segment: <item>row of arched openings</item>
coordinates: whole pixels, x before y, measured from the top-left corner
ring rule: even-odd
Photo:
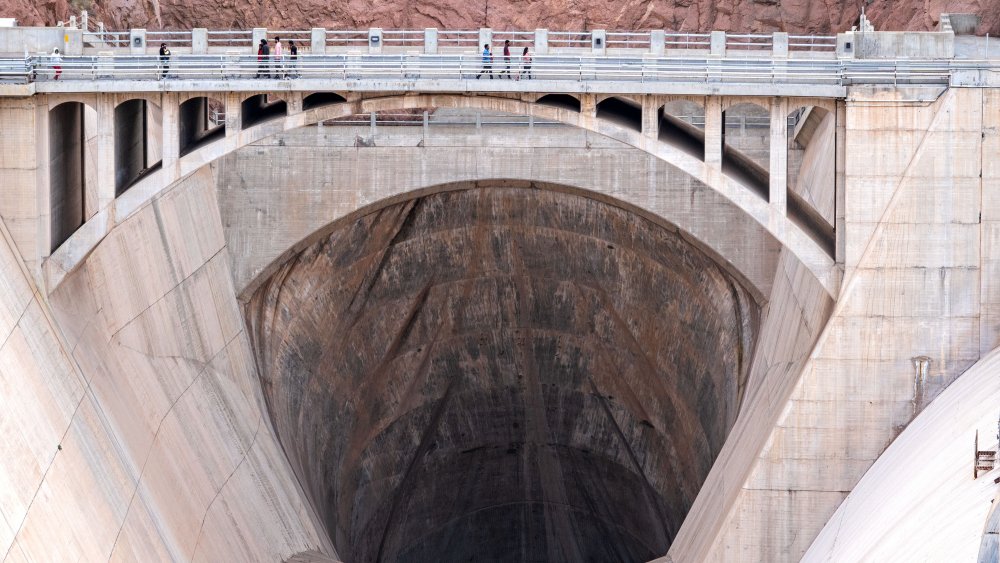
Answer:
[[[96,111],[82,102],[65,102],[49,110],[51,248],[53,252],[96,211],[96,184]],[[829,111],[813,106],[797,107],[788,114],[787,178],[789,214],[827,247],[832,247],[834,216],[834,141],[835,123]],[[769,193],[770,143],[770,109],[751,103],[741,103],[727,108],[722,114],[723,130],[722,141],[723,171],[766,199]],[[120,103],[114,110],[115,190],[116,198],[160,165],[162,157],[162,109],[147,99],[133,99]],[[705,155],[705,106],[689,99],[674,100],[658,108],[658,139],[704,161]],[[216,98],[199,95],[181,103],[178,112],[178,149],[181,157],[226,135],[225,103]],[[242,100],[240,125],[243,130],[288,114],[287,101],[270,94],[257,94]],[[597,103],[597,117],[635,131],[642,130],[642,106],[625,97],[609,97]],[[538,104],[579,112],[581,107],[578,97],[556,93],[539,98]],[[343,97],[333,92],[318,92],[303,98],[303,111],[346,101]]]

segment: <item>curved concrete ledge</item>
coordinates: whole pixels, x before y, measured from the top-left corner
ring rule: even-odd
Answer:
[[[115,202],[114,223],[118,224],[161,193],[173,182],[242,147],[279,133],[329,120],[365,112],[428,107],[490,110],[537,117],[555,121],[600,134],[646,152],[684,172],[725,197],[769,231],[783,245],[789,248],[820,282],[830,296],[836,295],[839,278],[834,261],[823,248],[787,216],[779,213],[752,190],[682,150],[633,130],[585,113],[513,99],[485,96],[469,96],[457,94],[436,95],[399,95],[357,100],[320,107],[269,120],[242,131],[233,131],[225,137],[197,149],[177,160],[175,166],[168,166],[140,181]],[[76,264],[66,263],[61,265],[62,271],[71,271]],[[58,278],[49,281],[50,292],[59,284]]]
[[[915,418],[869,469],[828,522],[805,555],[804,561],[918,561],[974,561],[978,553],[984,525],[997,486],[993,483],[997,470],[973,479],[973,442],[978,428],[981,449],[989,449],[993,446],[1000,396],[1000,348],[995,350],[975,364],[946,389]]]

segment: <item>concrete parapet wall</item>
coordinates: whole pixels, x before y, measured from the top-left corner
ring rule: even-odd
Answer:
[[[26,52],[30,54],[45,53],[51,53],[54,48],[58,48],[62,51],[65,45],[64,36],[70,30],[58,27],[13,27],[11,28],[0,28],[0,54],[22,56]]]
[[[871,32],[861,33],[855,32],[854,37],[856,42],[855,49],[855,58],[862,59],[949,59],[954,57],[954,34],[941,32]]]

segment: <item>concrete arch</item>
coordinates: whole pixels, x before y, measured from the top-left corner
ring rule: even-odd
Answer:
[[[213,104],[225,112],[225,102],[217,97],[207,96],[191,96],[180,102],[178,106],[178,121],[177,125],[178,139],[178,154],[183,155],[225,136],[226,127],[224,121],[217,124],[212,118],[212,108]]]
[[[434,107],[489,110],[531,116],[559,122],[593,132],[634,147],[683,172],[733,204],[794,254],[820,281],[829,294],[835,295],[839,277],[833,258],[806,231],[783,214],[779,214],[757,193],[687,152],[633,130],[594,116],[564,108],[500,97],[446,94],[442,95],[400,95],[371,98],[356,98],[344,103],[327,105],[264,121],[247,129],[227,132],[225,137],[197,149],[179,158],[173,166],[144,178],[114,202],[114,215],[116,222],[122,221],[146,203],[167,185],[240,148],[275,134],[324,121],[366,112]],[[104,234],[103,229],[93,229],[87,232],[91,242],[82,241],[64,256],[56,256],[58,265],[50,277],[61,278]],[[706,233],[695,233],[696,237],[705,237]]]
[[[94,112],[93,108],[80,101],[63,101],[48,109],[47,116],[49,144],[47,148],[49,161],[47,198],[50,221],[49,236],[50,250],[54,250],[73,235],[86,221],[92,213],[88,213],[87,197],[94,187],[92,183],[87,181],[88,142],[87,111]]]

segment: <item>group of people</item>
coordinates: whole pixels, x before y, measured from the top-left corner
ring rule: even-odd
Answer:
[[[512,74],[512,63],[510,50],[511,40],[505,40],[503,51],[503,61],[497,72],[498,77],[518,80],[522,78],[530,79],[533,78],[532,69],[532,59],[527,46],[523,48],[519,63],[516,69],[516,75]],[[493,63],[493,55],[488,44],[484,44],[482,55],[482,69],[476,77],[477,80],[486,74],[491,80],[494,78]]]
[[[298,48],[293,40],[289,40],[288,51],[288,62],[286,63],[284,48],[280,37],[276,37],[273,51],[266,39],[261,39],[257,51],[258,68],[255,78],[272,78],[284,79],[297,78],[298,60]]]
[[[280,37],[276,37],[273,50],[266,39],[261,39],[257,51],[258,66],[255,78],[271,78],[286,79],[298,77],[298,48],[291,39],[288,43],[288,58],[286,63],[284,46]],[[497,77],[518,80],[522,78],[529,79],[535,78],[532,72],[532,59],[528,46],[524,47],[519,60],[512,65],[512,58],[510,50],[511,40],[505,40],[503,50],[503,60],[496,72]],[[482,55],[482,70],[477,74],[476,79],[486,75],[492,80],[494,76],[493,54],[489,44],[484,44]],[[168,75],[171,52],[164,43],[159,48],[160,78],[165,79]],[[61,63],[63,59],[57,47],[50,56],[55,80],[58,80],[62,72]]]

